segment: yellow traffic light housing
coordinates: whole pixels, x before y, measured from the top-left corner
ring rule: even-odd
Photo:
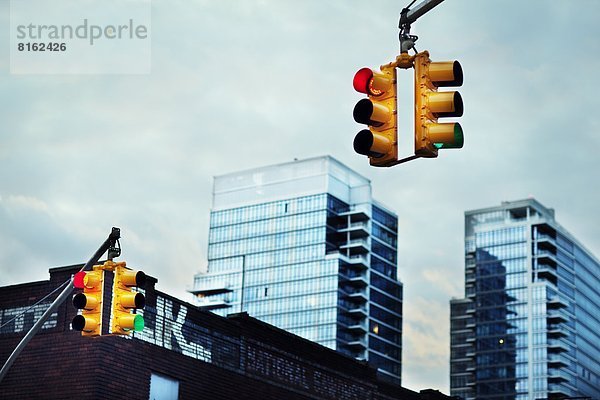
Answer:
[[[357,153],[368,156],[371,165],[382,167],[394,165],[397,160],[397,103],[396,80],[396,69],[392,66],[382,66],[380,71],[374,71],[369,68],[362,68],[355,75],[353,82],[355,90],[368,95],[368,99],[362,99],[356,104],[353,114],[356,122],[368,125],[368,129],[361,130],[354,139],[354,148]]]
[[[415,155],[421,157],[437,157],[439,149],[454,148],[462,148],[464,142],[463,131],[459,123],[455,122],[439,123],[437,118],[454,117],[459,117],[463,115],[463,103],[460,95],[457,91],[447,92],[438,92],[438,87],[461,86],[463,82],[463,74],[461,65],[458,61],[440,62],[432,62],[429,58],[429,53],[425,51],[414,56],[415,82]]]
[[[130,270],[125,267],[125,262],[116,264],[114,271],[113,298],[111,320],[111,332],[115,334],[129,334],[134,331],[142,331],[144,327],[144,320],[142,316],[134,312],[138,309],[143,309],[145,306],[145,296],[141,293],[133,290],[134,287],[143,287],[146,279],[144,272]]]
[[[73,303],[76,308],[81,310],[81,313],[73,318],[72,323],[72,329],[82,332],[82,336],[96,336],[101,335],[102,321],[102,308],[104,277],[104,270],[99,266],[95,266],[93,271],[83,272],[78,272],[74,278],[74,287],[83,289],[83,292],[73,296]]]

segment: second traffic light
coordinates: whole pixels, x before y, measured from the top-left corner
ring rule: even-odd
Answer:
[[[367,94],[369,98],[360,100],[356,105],[353,113],[355,121],[367,125],[369,129],[361,130],[354,139],[354,148],[357,153],[368,156],[371,165],[382,167],[393,165],[397,160],[397,104],[396,81],[396,67],[382,67],[380,71],[374,71],[369,68],[362,68],[354,75],[353,86],[358,92]]]
[[[134,331],[138,332],[143,330],[144,326],[144,320],[142,316],[133,312],[145,308],[145,297],[142,293],[131,290],[135,287],[143,287],[146,280],[146,275],[141,271],[136,271],[130,270],[121,265],[116,265],[114,272],[113,297],[111,320],[111,332],[114,334],[128,334]]]
[[[462,148],[464,141],[462,126],[456,122],[439,123],[437,118],[454,117],[459,117],[463,115],[463,105],[462,98],[457,91],[438,92],[438,87],[461,86],[463,82],[463,74],[461,65],[458,61],[440,62],[432,62],[429,58],[429,53],[425,51],[415,55],[414,63],[415,75],[415,155],[430,158],[437,157],[439,149],[454,148]]]
[[[81,331],[83,336],[96,336],[101,335],[102,319],[102,306],[104,278],[104,270],[95,268],[93,271],[86,272],[82,271],[75,274],[73,283],[76,288],[83,289],[83,292],[73,296],[73,304],[76,308],[81,310],[81,314],[75,316],[72,322],[72,328],[77,331]]]

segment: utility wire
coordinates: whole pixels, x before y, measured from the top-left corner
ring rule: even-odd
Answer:
[[[7,325],[18,318],[26,313],[34,307],[42,302],[52,295],[71,281],[69,280],[71,279],[67,280],[62,284],[56,288],[50,293],[48,294],[43,298],[38,301],[34,304],[30,306],[26,309],[20,313],[16,315],[11,319],[0,325],[0,329]]]

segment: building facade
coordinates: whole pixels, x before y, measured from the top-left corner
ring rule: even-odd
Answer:
[[[372,199],[370,181],[330,157],[318,157],[215,177],[209,236],[207,273],[195,275],[193,292],[199,306],[221,315],[241,312],[360,360],[368,360],[385,377],[400,384],[401,359],[402,284],[397,280],[397,216]]]
[[[554,210],[545,207],[534,199],[510,202],[503,202],[500,206],[465,212],[465,298],[451,300],[451,394],[470,399],[559,399],[578,397],[600,398],[600,262],[555,220]]]
[[[146,325],[143,331],[134,333],[129,337],[106,334],[87,338],[69,327],[77,311],[69,300],[60,305],[20,354],[0,384],[0,399],[129,399],[174,400],[199,399],[222,400],[288,399],[295,400],[444,400],[450,398],[435,390],[416,392],[382,380],[373,368],[342,354],[242,314],[232,315],[226,318],[204,311],[155,289],[156,279],[148,277],[145,288],[146,304],[143,313]],[[50,280],[0,287],[0,366],[4,363],[22,338],[49,306],[56,295],[46,296],[69,281],[82,265],[50,269]],[[103,320],[108,323],[111,302],[105,303]]]

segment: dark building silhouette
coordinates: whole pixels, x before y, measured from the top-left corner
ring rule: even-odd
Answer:
[[[61,305],[21,354],[0,385],[0,399],[121,399],[332,399],[383,399],[432,400],[450,398],[437,391],[427,390],[418,393],[379,379],[376,370],[367,364],[252,318],[245,313],[222,317],[201,309],[154,289],[156,279],[150,277],[144,290],[147,303],[143,313],[146,324],[144,331],[128,337],[108,335],[85,337],[70,328],[70,324],[77,311],[68,301]],[[35,306],[30,307],[70,278],[81,266],[51,268],[49,281],[27,283],[0,288],[0,362],[4,362],[34,322],[46,309],[56,295]],[[103,323],[107,324],[110,305],[106,300]]]

